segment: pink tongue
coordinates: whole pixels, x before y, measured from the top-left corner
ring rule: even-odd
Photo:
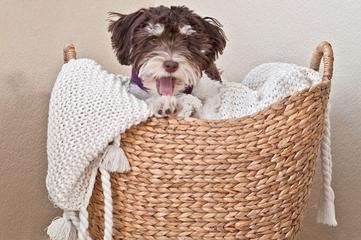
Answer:
[[[174,82],[174,78],[170,77],[163,77],[158,80],[157,89],[159,94],[163,96],[169,96],[173,94]]]

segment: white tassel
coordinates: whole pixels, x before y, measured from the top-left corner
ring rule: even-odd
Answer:
[[[317,222],[320,223],[335,227],[336,226],[338,225],[336,220],[335,207],[333,202],[331,201],[325,201],[325,200],[320,203],[320,204],[317,216]]]
[[[101,166],[105,169],[110,172],[126,172],[130,171],[130,167],[129,162],[123,150],[120,146],[120,135],[119,135],[114,139],[113,143],[108,146],[103,156],[103,158]]]
[[[319,202],[319,207],[317,217],[317,222],[320,223],[326,224],[330,226],[337,226],[334,201],[335,195],[331,185],[332,179],[332,167],[331,144],[331,132],[329,114],[329,106],[328,106],[325,113],[324,128],[322,140],[320,148],[321,163],[322,171],[322,191]]]
[[[47,233],[50,239],[53,240],[77,240],[77,230],[75,226],[72,222],[71,217],[69,216],[67,211],[64,211],[63,215],[64,216],[55,218],[52,222],[48,227],[47,229]]]

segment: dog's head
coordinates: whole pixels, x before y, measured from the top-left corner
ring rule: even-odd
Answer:
[[[184,7],[169,7],[162,6],[154,8],[141,9],[131,14],[127,15],[116,13],[111,13],[111,17],[118,17],[118,20],[112,20],[109,26],[109,30],[112,35],[111,37],[112,45],[116,52],[117,57],[120,63],[126,65],[133,65],[140,78],[143,79],[143,85],[152,91],[156,92],[160,95],[175,95],[180,92],[188,86],[195,85],[200,78],[203,71],[212,79],[220,80],[220,75],[214,63],[218,55],[222,53],[226,43],[226,39],[221,25],[216,19],[208,17],[203,18]]]

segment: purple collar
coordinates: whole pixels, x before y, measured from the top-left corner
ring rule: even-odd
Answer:
[[[136,68],[132,68],[131,77],[131,82],[136,85],[143,90],[145,91],[149,90],[143,85],[143,80],[139,77],[135,69]],[[187,85],[183,92],[183,93],[187,94],[191,94],[192,90],[193,90],[193,86],[191,85]]]

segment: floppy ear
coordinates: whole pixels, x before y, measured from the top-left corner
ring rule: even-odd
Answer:
[[[218,68],[216,66],[214,62],[210,64],[204,71],[207,76],[211,79],[214,80],[221,81],[221,75]]]
[[[131,63],[130,55],[132,46],[132,40],[134,32],[137,27],[145,21],[144,9],[140,9],[140,10],[131,14],[127,15],[122,14],[114,12],[110,12],[109,15],[111,17],[118,17],[118,20],[110,20],[110,24],[107,31],[111,32],[111,40],[113,49],[116,51],[116,55],[119,62],[124,65],[130,65]]]
[[[208,54],[209,59],[212,61],[209,65],[205,70],[205,72],[210,79],[221,81],[221,78],[220,73],[214,62],[220,53],[221,55],[226,45],[226,37],[223,30],[222,31],[222,26],[219,22],[219,21],[214,18],[208,17],[204,17],[203,20],[204,28],[211,42],[211,50]]]
[[[211,52],[211,56],[210,56],[213,61],[217,58],[219,54],[222,54],[224,49],[226,45],[226,37],[223,30],[222,31],[222,26],[220,22],[214,18],[208,17],[204,17],[203,20],[204,27],[205,31],[208,35],[209,38],[211,42],[212,47]]]

